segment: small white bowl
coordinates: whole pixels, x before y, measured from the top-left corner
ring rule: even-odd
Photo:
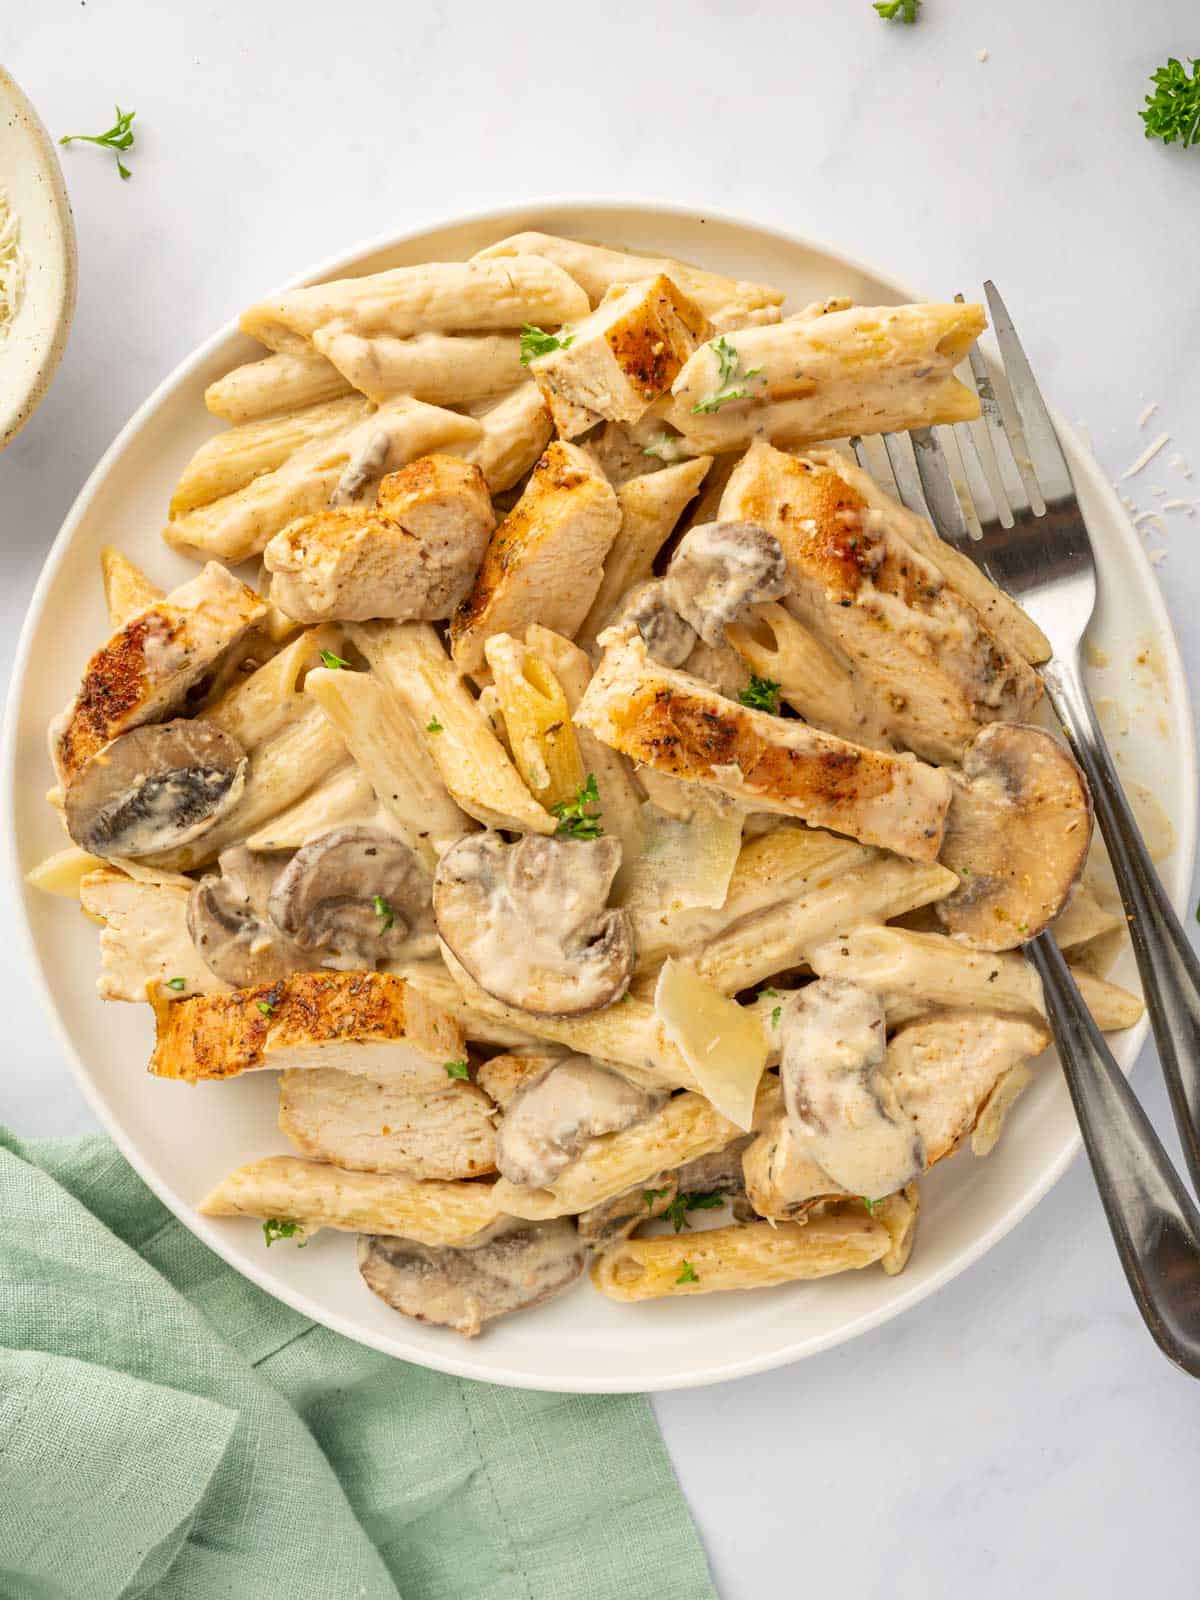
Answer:
[[[36,409],[55,375],[67,340],[76,301],[77,251],[71,207],[54,145],[29,100],[8,73],[0,67],[0,170],[10,206],[19,220],[21,245],[27,261],[23,301],[6,335],[0,334],[0,451],[12,441]]]

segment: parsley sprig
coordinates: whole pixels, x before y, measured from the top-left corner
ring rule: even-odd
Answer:
[[[77,141],[91,143],[112,149],[120,177],[124,180],[131,178],[131,173],[121,160],[120,152],[129,150],[133,145],[135,138],[131,125],[136,115],[135,111],[124,112],[116,105],[116,121],[113,127],[100,135],[93,136],[81,135],[62,136],[59,142],[63,147]]]
[[[693,406],[692,413],[705,414],[714,412],[727,403],[746,398],[748,381],[764,372],[762,366],[742,371],[742,359],[737,350],[722,336],[718,336],[712,343],[711,347],[717,356],[719,365],[717,387],[713,393]]]
[[[752,673],[749,685],[738,693],[738,699],[743,706],[777,715],[779,710],[781,683]]]
[[[567,349],[574,341],[574,335],[561,330],[558,335],[549,333],[534,325],[522,324],[520,335],[520,364],[527,365],[534,359],[560,349]]]
[[[917,21],[923,0],[874,0],[873,7],[882,19],[891,21],[896,20],[910,25]]]
[[[1145,106],[1139,114],[1144,121],[1146,138],[1158,138],[1165,144],[1180,142],[1184,148],[1200,143],[1200,58],[1191,58],[1191,76],[1179,59],[1172,57],[1150,77],[1155,87],[1154,95],[1146,95]]]
[[[322,648],[319,653],[323,666],[327,669],[333,670],[350,669],[351,663],[330,650]]]
[[[465,1059],[444,1062],[444,1069],[448,1077],[455,1080],[469,1080],[469,1062]]]
[[[394,925],[394,912],[390,903],[384,896],[377,894],[372,897],[372,908],[380,922],[379,933],[381,934],[389,930]]]
[[[716,1209],[725,1204],[726,1196],[717,1190],[709,1192],[687,1192],[680,1194],[664,1209],[663,1216],[671,1221],[675,1232],[679,1233],[683,1229],[692,1227],[685,1214],[690,1211]]]
[[[263,1231],[267,1247],[269,1247],[278,1240],[292,1238],[303,1232],[303,1225],[297,1221],[274,1218],[268,1218],[263,1223]],[[297,1248],[304,1248],[308,1241],[303,1238]]]
[[[583,840],[593,840],[601,836],[603,829],[600,822],[603,812],[599,809],[600,797],[595,774],[589,774],[573,801],[558,801],[551,808],[553,814],[558,820],[557,835]]]
[[[677,1284],[693,1283],[698,1282],[699,1278],[691,1262],[685,1258],[681,1264],[681,1270],[676,1280]]]

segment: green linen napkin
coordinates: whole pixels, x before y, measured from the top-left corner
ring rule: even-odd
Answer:
[[[254,1287],[200,1243],[160,1204],[105,1138],[23,1144],[0,1129],[0,1595],[5,1600],[215,1600],[716,1600],[704,1557],[644,1398],[565,1396],[498,1388],[433,1373],[378,1354],[314,1324]]]

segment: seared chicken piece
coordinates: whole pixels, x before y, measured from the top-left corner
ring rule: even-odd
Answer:
[[[165,717],[182,705],[188,694],[240,642],[250,627],[264,620],[269,610],[264,601],[217,562],[208,562],[201,573],[133,616],[88,662],[77,697],[51,727],[51,753],[59,779],[67,784],[95,754],[120,734]]]
[[[594,312],[560,336],[559,347],[530,361],[530,372],[539,384],[560,435],[571,439],[603,419],[630,424],[638,422],[656,399],[668,390],[681,368],[712,330],[705,315],[668,277],[660,275],[610,289]]]
[[[252,1162],[233,1171],[198,1206],[202,1214],[213,1216],[244,1216],[297,1222],[306,1236],[326,1227],[352,1232],[395,1234],[432,1246],[461,1246],[483,1241],[498,1219],[492,1185],[473,1181],[421,1180],[402,1174],[351,1171],[293,1156],[277,1155]]]
[[[415,1089],[442,1089],[446,1084],[445,1062],[463,1058],[463,1034],[456,1023],[398,977],[379,972],[297,973],[273,983],[190,999],[157,1011],[157,1038],[149,1069],[157,1076],[182,1080],[223,1079],[258,1069],[332,1068]]]
[[[471,593],[455,614],[450,630],[453,656],[463,672],[476,672],[482,663],[484,641],[496,633],[523,634],[526,625],[535,621],[570,638],[589,611],[601,580],[604,560],[620,526],[621,514],[616,495],[593,461],[578,447],[557,440],[548,447],[516,505],[492,535]]]
[[[430,1248],[399,1237],[363,1236],[359,1248],[359,1269],[367,1285],[393,1308],[417,1320],[451,1328],[466,1337],[475,1337],[486,1321],[544,1302],[570,1285],[583,1271],[587,1255],[572,1219],[567,1218],[538,1223],[513,1223],[491,1234],[485,1242],[469,1248]]]
[[[406,1174],[419,1179],[467,1179],[495,1171],[495,1109],[485,1094],[471,1084],[447,1078],[442,1089],[413,1093],[395,1085],[336,1070],[287,1070],[280,1078],[279,1127],[301,1154],[350,1170]]]
[[[996,720],[1026,721],[1041,695],[1040,681],[1027,663],[988,632],[978,612],[947,584],[940,570],[903,540],[832,468],[758,443],[751,448],[731,476],[721,503],[721,517],[758,522],[776,534],[787,558],[792,591],[784,604],[810,629],[845,657],[874,695],[891,732],[899,742],[929,761],[957,763],[982,725]]]
[[[730,702],[694,677],[653,663],[638,636],[612,639],[574,719],[607,744],[661,772],[716,787],[753,809],[779,811],[919,861],[936,859],[951,791],[948,776],[911,758],[858,747],[794,722]]]
[[[336,508],[298,519],[269,541],[263,562],[272,575],[272,602],[297,621],[310,624],[332,619],[438,620],[450,617],[467,593],[496,522],[482,470],[453,456],[432,455],[420,459],[381,480],[375,508]]]
[[[482,1063],[476,1074],[476,1083],[500,1109],[507,1109],[519,1089],[567,1058],[566,1053],[517,1053],[497,1055]]]
[[[102,970],[96,988],[103,999],[144,1003],[149,986],[155,984],[159,998],[166,1000],[223,991],[227,986],[204,964],[189,935],[187,921],[189,890],[187,882],[140,882],[121,872],[106,868],[86,874],[80,882],[80,905],[87,915],[103,923],[100,941]]]

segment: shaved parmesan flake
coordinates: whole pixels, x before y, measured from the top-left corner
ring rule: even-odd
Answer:
[[[1122,475],[1122,480],[1127,480],[1142,471],[1149,463],[1169,442],[1171,436],[1167,433],[1163,433],[1130,465]]]
[[[20,225],[16,214],[10,207],[6,190],[0,188],[0,339],[5,338],[23,302],[27,260],[20,243]]]
[[[689,818],[674,817],[650,801],[641,810],[645,841],[642,853],[630,864],[627,889],[621,902],[636,927],[664,924],[679,911],[692,908],[719,908],[724,904],[741,845],[744,814],[738,807],[695,801]]]
[[[1179,499],[1170,499],[1163,502],[1161,509],[1167,512],[1182,511],[1189,515],[1195,515],[1195,503],[1187,500]]]
[[[1144,427],[1158,409],[1158,402],[1152,402],[1145,406],[1140,413],[1137,420],[1138,427]]]
[[[655,992],[655,1010],[669,1038],[682,1053],[697,1078],[700,1089],[718,1111],[746,1132],[752,1128],[756,1094],[767,1060],[768,1046],[764,1031],[755,1015],[724,995],[684,963],[668,957],[660,973]]]

